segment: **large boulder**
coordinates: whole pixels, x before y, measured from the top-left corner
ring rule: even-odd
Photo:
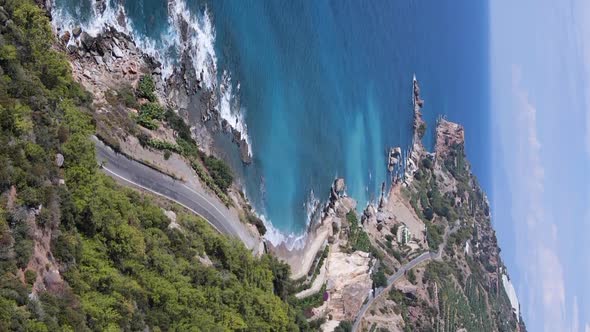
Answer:
[[[76,38],[80,37],[80,36],[82,32],[82,31],[81,27],[78,26],[76,27],[72,30],[72,34],[74,38]]]
[[[60,38],[61,42],[65,45],[67,45],[69,42],[71,38],[71,35],[69,31],[65,31],[65,32]]]
[[[123,52],[117,45],[113,45],[112,50],[112,55],[116,58],[122,58],[124,57],[124,53]]]
[[[344,192],[345,188],[345,182],[343,178],[339,178],[334,181],[334,188],[336,192],[340,194]]]
[[[85,50],[90,51],[93,47],[95,42],[95,38],[91,36],[87,33],[84,31],[83,31],[80,36],[80,40]]]

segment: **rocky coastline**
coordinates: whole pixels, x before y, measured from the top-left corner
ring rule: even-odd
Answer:
[[[252,162],[249,143],[233,125],[222,119],[218,107],[218,86],[206,87],[203,83],[203,72],[197,75],[193,69],[190,56],[186,52],[181,55],[179,63],[169,77],[164,77],[161,63],[138,47],[132,37],[112,26],[105,26],[100,34],[93,36],[80,27],[75,27],[72,31],[56,28],[56,34],[60,43],[58,47],[67,53],[72,61],[75,77],[92,93],[99,96],[98,105],[107,91],[122,83],[133,84],[144,74],[151,74],[156,84],[156,92],[159,102],[175,111],[192,127],[195,140],[206,153],[213,154],[217,153],[213,147],[213,138],[216,132],[226,133],[236,145],[238,154],[243,163],[248,164]],[[48,15],[52,14],[49,0],[45,5]],[[125,18],[122,12],[119,21],[124,22]]]
[[[341,178],[335,179],[326,195],[328,199],[317,211],[318,221],[311,223],[300,248],[291,248],[285,243],[275,246],[268,244],[268,251],[291,266],[291,279],[287,286],[297,289],[295,307],[303,310],[307,320],[317,322],[325,332],[345,323],[359,330],[526,330],[522,321],[512,309],[500,279],[507,277],[491,222],[489,203],[471,170],[464,152],[465,134],[461,125],[442,119],[437,122],[435,151],[429,153],[421,143],[426,127],[421,111],[424,105],[417,79],[413,77],[412,90],[414,122],[412,147],[405,157],[400,147],[390,149],[386,161],[389,171],[403,170],[403,175],[393,177],[388,191],[384,182],[379,201],[368,204],[361,213],[357,214],[357,202],[346,194],[346,181]],[[138,146],[139,136],[149,129],[151,137],[174,143],[178,132],[161,118],[153,130],[134,123],[140,106],[159,103],[173,110],[184,121],[192,125],[191,134],[205,154],[213,153],[213,135],[222,132],[237,144],[242,161],[247,164],[252,161],[247,140],[219,115],[217,87],[205,87],[203,73],[197,74],[191,69],[190,58],[184,53],[179,65],[170,76],[164,75],[162,65],[139,49],[131,37],[111,27],[95,37],[80,28],[54,31],[58,38],[54,46],[68,55],[74,78],[94,97],[91,108],[98,133],[134,158],[145,158],[158,169],[169,167],[172,174],[182,174],[183,183],[203,189],[196,175],[198,171],[182,153],[169,153],[167,158],[162,150],[151,152]],[[227,220],[238,224],[254,213],[246,200],[238,191],[225,189],[229,203],[221,204],[222,198],[204,190],[214,199],[218,197],[220,209],[228,208]],[[146,75],[152,77],[155,96],[143,96],[139,87]],[[173,214],[167,213],[172,228],[181,227]],[[40,260],[34,269],[53,268],[46,261]],[[50,234],[37,240],[45,243],[40,252],[49,247]],[[212,265],[212,261],[206,255],[198,260],[204,265]],[[64,155],[58,155],[56,162],[61,168]],[[58,285],[63,281],[54,277],[49,284]],[[97,1],[97,8],[104,8],[105,1]],[[133,100],[126,103],[131,88]],[[252,234],[257,232],[254,225],[249,225]],[[257,246],[263,242],[256,235]]]

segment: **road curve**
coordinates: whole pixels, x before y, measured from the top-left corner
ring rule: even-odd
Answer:
[[[235,215],[216,198],[205,192],[191,188],[184,182],[173,178],[116,152],[102,142],[94,136],[92,138],[95,143],[97,162],[102,165],[101,169],[106,174],[125,184],[145,190],[175,202],[181,205],[206,220],[214,229],[223,234],[236,237],[244,243],[250,250],[257,250],[259,242],[248,230]]]
[[[355,321],[353,325],[352,332],[357,331],[359,325],[367,310],[378,297],[387,289],[400,278],[404,275],[406,271],[410,270],[419,264],[425,261],[431,260],[436,255],[430,252],[425,252],[413,259],[405,265],[400,268],[396,273],[392,275],[388,278],[386,286],[375,289],[375,296],[369,295],[369,299],[361,308],[359,312],[356,317]]]
[[[423,262],[433,260],[440,260],[442,257],[442,253],[447,242],[448,236],[452,234],[458,230],[459,226],[457,223],[450,231],[445,232],[443,239],[443,243],[439,246],[439,250],[435,253],[431,252],[426,252],[416,257],[406,264],[401,267],[397,272],[388,278],[386,286],[375,289],[375,294],[372,298],[369,293],[369,298],[359,311],[355,319],[352,330],[353,332],[357,331],[361,321],[368,309],[377,298],[387,289],[408,271]]]

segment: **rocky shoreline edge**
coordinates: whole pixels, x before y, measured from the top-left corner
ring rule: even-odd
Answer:
[[[86,87],[95,97],[98,112],[107,112],[100,106],[108,102],[108,90],[113,86],[123,83],[136,86],[142,74],[150,74],[154,78],[155,92],[159,101],[179,114],[191,127],[195,139],[206,152],[210,153],[214,134],[220,130],[228,133],[238,148],[242,161],[247,164],[252,162],[247,140],[221,117],[215,106],[217,102],[217,95],[214,90],[203,87],[202,76],[198,77],[191,68],[189,57],[185,54],[171,76],[165,79],[162,75],[162,64],[137,47],[132,37],[112,27],[106,27],[102,33],[93,37],[81,28],[76,28],[71,31],[55,30],[59,43],[56,47],[68,54],[72,64],[74,77]],[[356,201],[345,195],[344,179],[336,179],[331,187],[329,199],[322,210],[320,220],[309,225],[300,248],[290,248],[286,242],[275,246],[265,240],[267,250],[291,265],[293,279],[299,279],[309,272],[315,257],[330,241],[334,234],[333,230],[340,226],[347,213],[356,208]],[[415,102],[415,122],[420,121],[419,109],[422,105],[416,79],[412,85],[419,102]],[[151,167],[175,176],[175,172],[169,172],[152,164],[151,160],[144,160],[135,157]],[[394,148],[395,163],[399,163],[402,155]],[[414,137],[418,136],[417,132],[421,125],[415,124]],[[192,110],[196,110],[197,115],[189,114],[189,103]],[[98,135],[109,145],[109,138]],[[416,142],[412,151],[418,150]],[[250,205],[246,201],[244,206]]]
[[[186,52],[180,56],[180,60],[169,77],[164,78],[162,64],[156,59],[139,48],[132,37],[112,26],[105,26],[100,34],[93,36],[80,27],[75,27],[72,31],[55,28],[55,33],[60,43],[58,46],[72,58],[86,66],[82,75],[88,76],[92,75],[91,69],[106,70],[112,72],[119,70],[122,74],[122,79],[134,80],[138,78],[140,74],[151,74],[154,79],[158,99],[165,107],[170,108],[183,117],[186,122],[200,132],[195,137],[200,146],[207,152],[216,153],[212,149],[212,136],[219,131],[227,133],[237,148],[240,157],[243,163],[249,164],[253,161],[248,140],[231,124],[221,117],[219,106],[219,97],[216,86],[208,88],[203,84],[203,71],[198,76],[193,69],[190,57]],[[224,81],[220,83],[222,89],[228,89]],[[45,6],[50,16],[50,7]]]
[[[172,109],[193,126],[192,130],[196,140],[206,151],[210,149],[213,134],[220,130],[228,133],[239,148],[241,158],[244,163],[252,162],[247,141],[225,121],[220,118],[219,111],[214,107],[217,98],[214,91],[203,86],[202,77],[198,77],[190,69],[190,59],[185,55],[172,75],[165,80],[162,75],[162,65],[152,57],[138,49],[132,37],[111,27],[104,30],[103,34],[93,37],[81,29],[70,31],[55,31],[59,41],[58,47],[68,54],[72,63],[74,77],[84,85],[97,99],[97,111],[102,112],[101,103],[108,101],[108,87],[126,82],[131,85],[136,85],[142,74],[150,74],[154,78],[156,95],[163,104]],[[268,242],[265,243],[267,250],[290,265],[292,270],[292,278],[297,280],[307,276],[318,256],[328,245],[338,242],[339,230],[347,224],[346,217],[348,213],[356,210],[356,200],[346,196],[344,179],[336,179],[331,187],[328,201],[322,206],[320,220],[309,225],[300,248],[291,248],[285,243],[275,246]],[[402,170],[403,175],[393,178],[393,184],[407,186],[412,182],[414,173],[419,169],[422,156],[426,153],[421,142],[426,126],[420,113],[424,103],[420,96],[420,89],[415,75],[412,81],[412,95],[414,118],[413,142],[407,156],[402,156],[401,148],[392,148],[386,162],[390,172]],[[376,220],[381,217],[379,211],[388,199],[384,186],[377,206],[371,204],[362,212],[363,219]],[[189,118],[189,104],[198,110],[198,115]],[[244,207],[249,205],[245,202]]]

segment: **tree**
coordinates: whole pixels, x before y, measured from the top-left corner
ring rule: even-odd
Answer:
[[[341,321],[338,326],[334,329],[334,332],[351,332],[353,327],[353,326],[352,322],[348,321]]]
[[[407,271],[407,278],[410,283],[415,284],[416,282],[416,276],[414,270],[411,269]]]
[[[382,268],[380,268],[377,272],[373,274],[373,281],[374,285],[377,289],[379,287],[383,287],[387,286],[387,278]]]

